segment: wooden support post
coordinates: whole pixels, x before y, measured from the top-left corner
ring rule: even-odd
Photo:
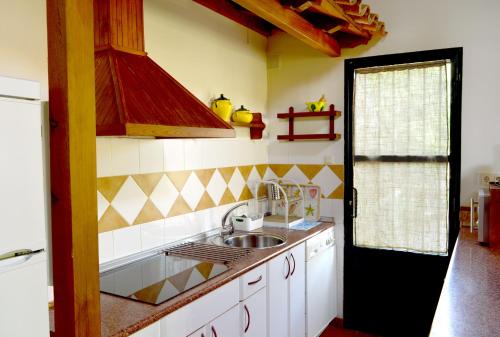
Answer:
[[[329,130],[330,140],[335,140],[336,138],[334,127],[335,112],[335,108],[333,104],[332,103],[329,107],[331,113],[329,117]]]
[[[289,135],[293,137],[289,140],[292,141],[293,141],[294,129],[294,119],[295,118],[291,117],[289,119]],[[292,107],[289,108],[289,113],[292,115],[294,112],[294,108]]]
[[[96,189],[95,132],[94,34],[93,29],[93,0],[47,0],[48,54],[49,76],[49,101],[51,125],[50,146],[51,160],[52,220],[53,267],[55,298],[55,329],[57,337],[100,337],[100,308]]]

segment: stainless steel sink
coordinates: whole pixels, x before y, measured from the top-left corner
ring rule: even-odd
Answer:
[[[233,235],[229,237],[224,240],[224,244],[230,246],[234,247],[251,248],[256,248],[258,249],[274,247],[287,243],[285,239],[281,237],[273,235],[260,233],[250,233],[246,234]]]

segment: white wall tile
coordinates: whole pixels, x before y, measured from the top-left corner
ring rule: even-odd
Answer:
[[[164,229],[164,233],[165,243],[173,242],[189,236],[189,231],[185,225],[185,218],[184,214],[179,216],[171,217],[165,219]]]
[[[180,171],[185,169],[185,153],[184,144],[185,140],[171,139],[163,139],[164,163],[164,171]]]
[[[152,248],[162,245],[164,242],[164,232],[163,234],[164,226],[164,219],[153,221],[154,222],[145,223],[140,225],[141,229],[141,246],[142,250],[146,250]]]
[[[97,195],[97,199],[98,215],[98,219],[100,219],[103,214],[106,210],[110,204],[98,190]]]
[[[125,256],[141,251],[141,226],[130,226],[125,228],[124,228],[113,231],[114,253],[114,258],[117,258]]]
[[[228,140],[216,139],[209,139],[211,140],[206,140],[202,142],[203,166],[207,168],[217,168],[223,166],[222,163],[225,161],[221,158],[226,155],[223,150],[224,143]]]
[[[144,139],[139,141],[139,147],[140,169],[140,173],[144,173],[163,172],[164,168],[164,146],[163,141],[159,140]]]
[[[203,145],[202,147],[203,140],[198,140],[190,139],[184,141],[185,168],[185,169],[190,170],[203,169]]]
[[[112,164],[110,175],[113,176],[119,175],[136,174],[140,173],[140,166],[139,143],[139,139],[119,138],[111,138]]]
[[[333,217],[335,216],[335,212],[333,203],[333,199],[327,199],[321,198],[320,201],[320,215],[322,216]]]
[[[97,177],[104,177],[112,175],[112,157],[111,138],[107,137],[96,137],[96,161]]]
[[[98,235],[99,251],[99,263],[103,263],[112,260],[114,257],[114,248],[113,233],[111,232],[103,232],[105,233],[101,233]]]

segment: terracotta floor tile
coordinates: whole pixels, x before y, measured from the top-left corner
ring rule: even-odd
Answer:
[[[321,335],[320,337],[376,337],[376,336],[368,334],[361,332],[335,327],[329,326]]]

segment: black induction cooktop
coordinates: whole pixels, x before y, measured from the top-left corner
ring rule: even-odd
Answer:
[[[168,300],[230,269],[224,264],[200,261],[183,257],[172,256],[164,254],[159,254],[124,266],[101,274],[100,279],[101,292],[156,305]]]

